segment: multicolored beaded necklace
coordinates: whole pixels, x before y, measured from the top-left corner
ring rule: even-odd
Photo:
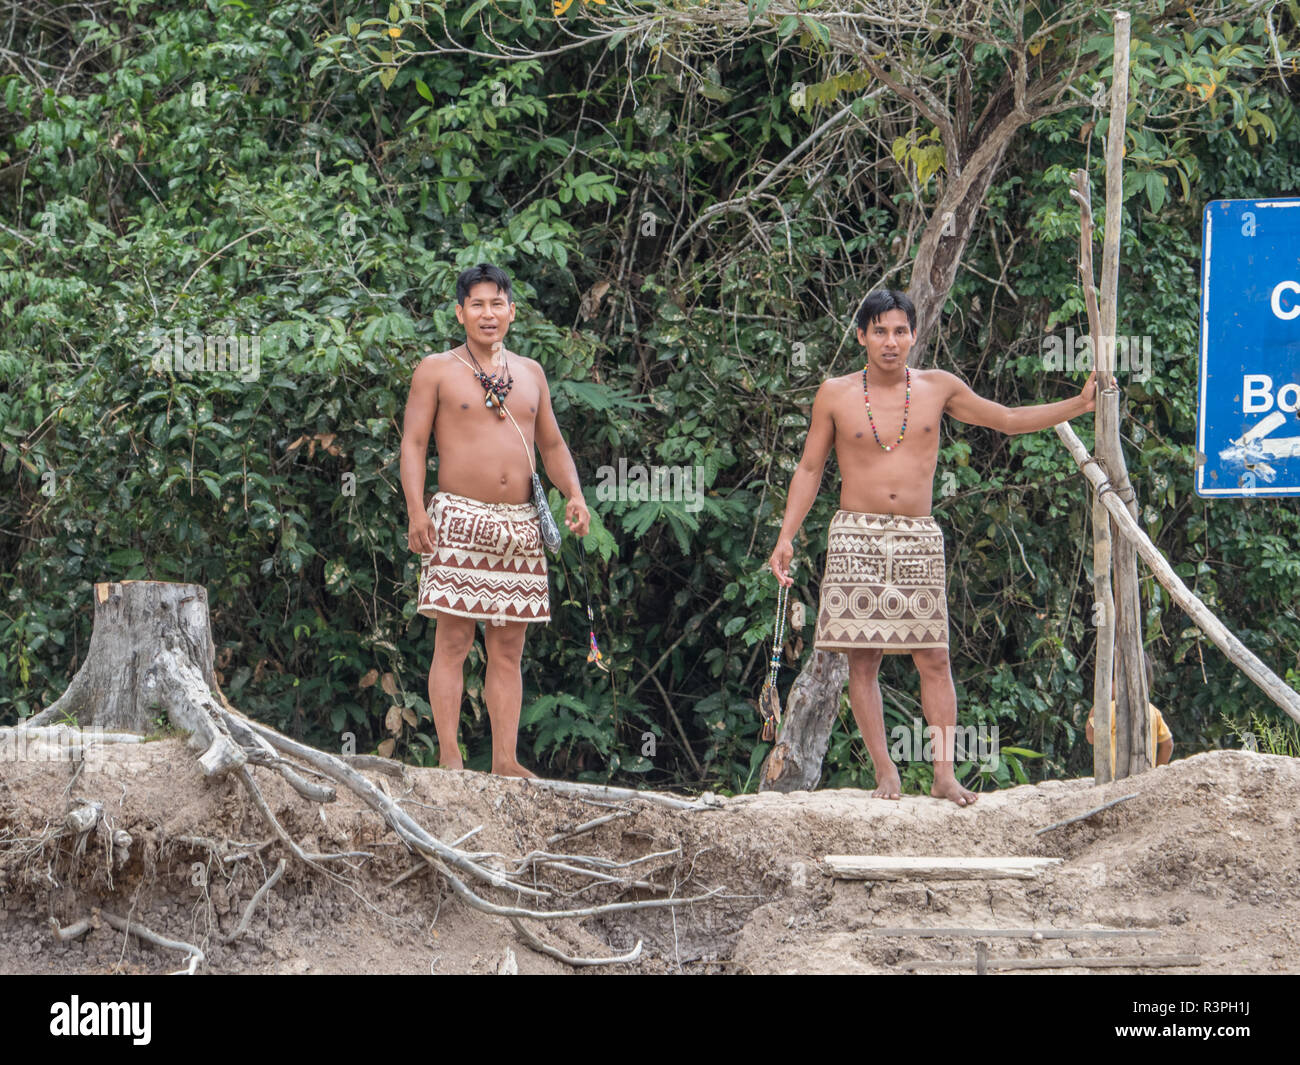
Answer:
[[[485,407],[489,409],[496,407],[499,419],[506,419],[505,400],[513,385],[513,379],[508,370],[508,363],[504,349],[502,349],[502,369],[490,375],[484,372],[466,343],[466,352],[474,362],[475,376],[486,392]]]
[[[872,431],[878,445],[886,452],[890,452],[901,444],[905,434],[910,403],[910,369],[905,364],[905,382],[906,388],[902,427],[896,441],[891,445],[884,445],[881,441],[875,426],[871,411],[868,384],[868,365],[864,365],[862,373],[865,405]]]

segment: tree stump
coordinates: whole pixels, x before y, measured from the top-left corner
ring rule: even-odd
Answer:
[[[849,672],[847,656],[837,652],[815,651],[812,658],[793,683],[788,700],[786,714],[776,743],[765,761],[760,778],[759,790],[784,792],[815,789],[820,779],[823,762]]]
[[[63,696],[24,724],[28,728],[65,722],[116,732],[155,732],[161,715],[175,728],[190,734],[190,747],[203,753],[199,760],[206,775],[220,775],[246,762],[245,754],[222,726],[221,708],[227,705],[217,685],[206,589],[199,585],[150,581],[98,582],[94,584],[94,624],[88,654]]]

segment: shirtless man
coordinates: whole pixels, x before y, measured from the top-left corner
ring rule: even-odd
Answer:
[[[873,762],[877,783],[874,797],[900,799],[901,781],[886,744],[878,670],[884,653],[910,653],[919,673],[923,710],[931,731],[934,766],[933,794],[966,807],[977,796],[957,783],[953,769],[956,698],[949,664],[943,535],[930,515],[942,415],[1010,434],[1038,431],[1095,409],[1095,374],[1075,398],[1013,409],[980,397],[953,374],[937,369],[912,371],[905,365],[915,337],[915,308],[905,294],[893,290],[872,293],[863,301],[856,318],[858,342],[866,348],[867,367],[823,382],[816,395],[802,458],[791,481],[782,528],[768,564],[782,585],[792,585],[793,539],[816,498],[827,456],[834,446],[842,478],[839,511],[831,523],[815,641],[817,649],[846,651],[850,663],[850,705]]]
[[[535,445],[550,480],[567,498],[565,521],[572,533],[587,535],[590,520],[575,465],[553,414],[546,377],[541,365],[507,350],[503,341],[516,313],[509,277],[496,266],[481,264],[458,276],[456,316],[467,332],[465,344],[424,358],[414,373],[404,420],[400,473],[409,518],[408,547],[421,555],[418,613],[437,619],[428,690],[443,768],[463,768],[457,735],[463,691],[463,664],[482,619],[487,661],[484,688],[492,732],[492,772],[500,775],[535,776],[517,762],[516,745],[522,697],[521,657],[528,623],[550,621],[546,561],[531,490],[533,449]],[[432,430],[439,457],[438,490],[426,508],[424,494],[428,441]]]

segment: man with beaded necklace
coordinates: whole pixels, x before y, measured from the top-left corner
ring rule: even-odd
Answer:
[[[830,525],[815,640],[817,649],[845,651],[850,663],[850,705],[875,767],[877,798],[900,799],[901,781],[886,744],[878,670],[883,653],[910,653],[919,672],[923,711],[931,731],[934,771],[933,795],[966,807],[977,799],[954,778],[956,699],[949,661],[943,536],[931,513],[941,417],[946,413],[965,423],[989,427],[1010,435],[1038,431],[1095,409],[1095,373],[1073,399],[1012,409],[979,396],[957,377],[940,369],[910,371],[906,361],[915,338],[916,310],[905,293],[883,289],[867,295],[856,316],[858,342],[867,350],[863,369],[824,381],[816,395],[802,457],[790,484],[782,528],[768,564],[782,585],[792,585],[793,539],[816,498],[826,460],[833,446],[841,473],[840,509]]]
[[[575,465],[552,411],[546,375],[540,363],[504,349],[504,338],[516,314],[509,277],[498,267],[482,263],[458,275],[456,314],[467,334],[463,345],[425,357],[414,371],[405,417],[399,470],[409,517],[408,546],[422,556],[417,612],[437,620],[428,689],[443,768],[463,768],[457,733],[463,692],[463,665],[480,620],[485,622],[486,675],[483,689],[492,729],[492,772],[502,775],[533,777],[517,760],[516,745],[522,697],[521,659],[527,624],[550,620],[546,565],[536,509],[531,501],[534,446],[551,481],[566,497],[565,525],[578,536],[587,535],[590,520]],[[424,499],[428,441],[432,432],[438,453],[437,494]]]

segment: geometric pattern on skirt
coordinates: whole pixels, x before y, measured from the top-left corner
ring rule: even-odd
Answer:
[[[934,518],[872,514],[839,510],[830,523],[826,564],[820,591],[820,602],[814,642],[817,649],[834,650],[878,648],[887,653],[907,653],[917,649],[949,647],[943,534]]]
[[[431,618],[440,612],[487,621],[546,622],[550,620],[547,566],[535,504],[487,503],[443,491],[433,495],[427,512],[434,523],[435,551],[422,553],[417,612]]]

